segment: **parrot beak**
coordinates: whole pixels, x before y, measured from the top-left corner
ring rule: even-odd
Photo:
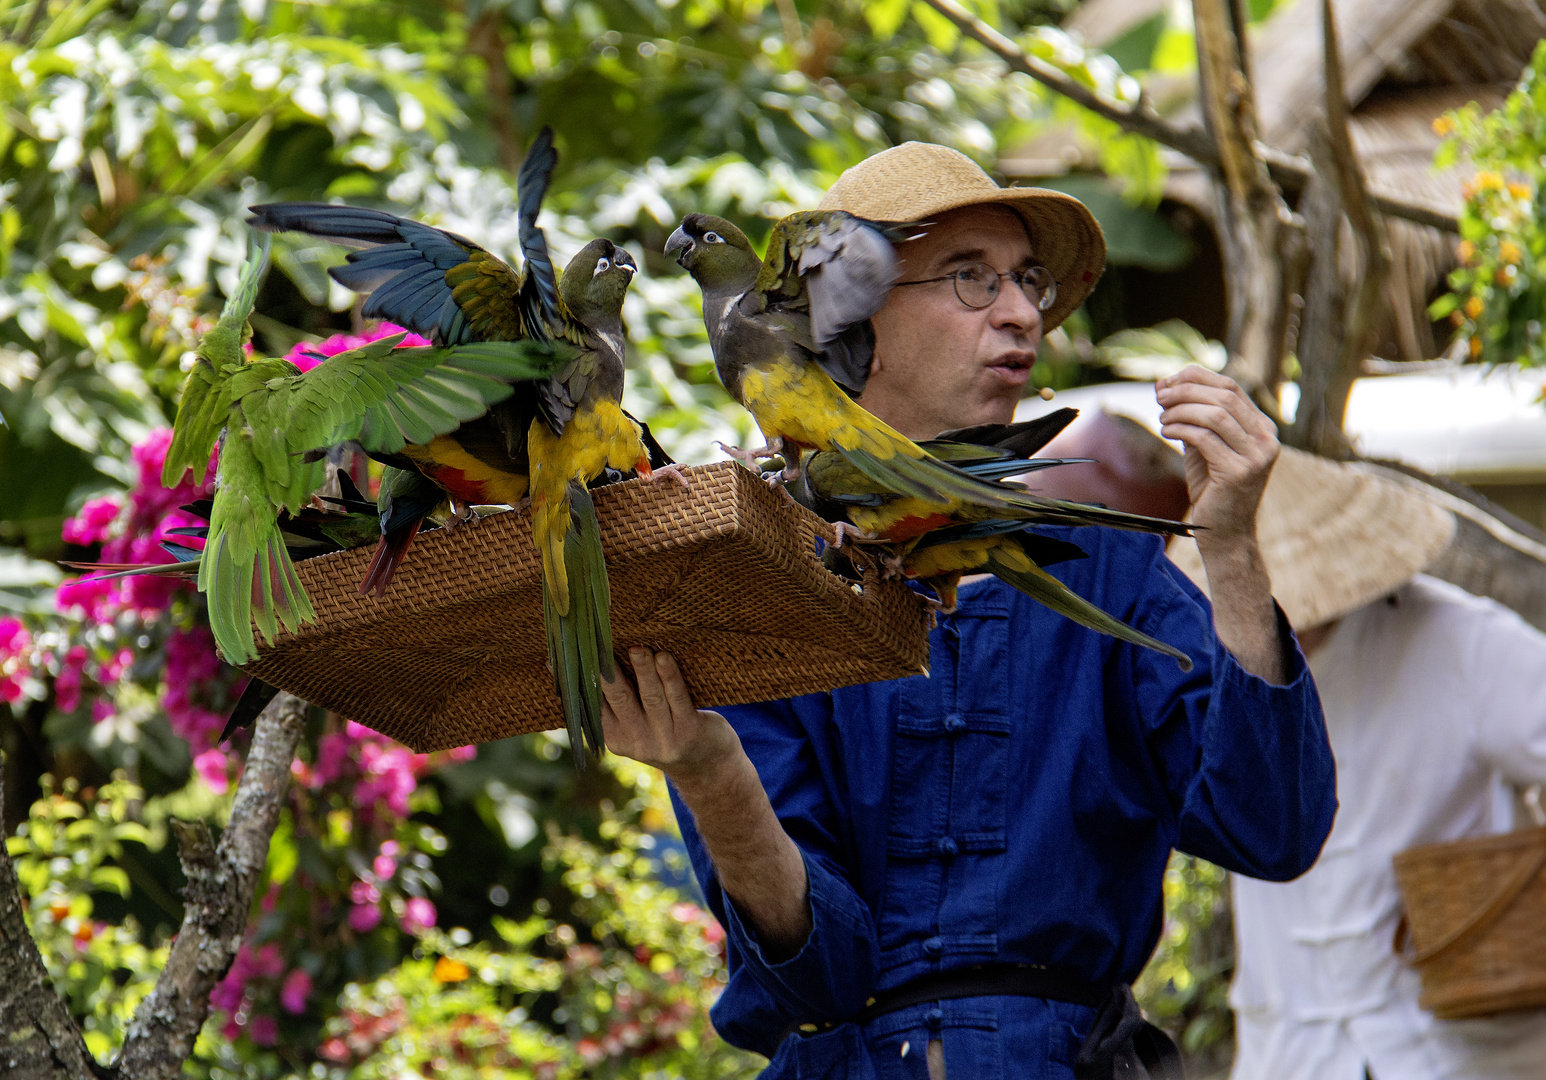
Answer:
[[[681,225],[669,237],[664,253],[668,256],[679,253],[676,260],[681,263],[686,254],[691,251],[694,245],[694,241]]]

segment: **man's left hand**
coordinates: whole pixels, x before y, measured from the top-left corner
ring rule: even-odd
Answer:
[[[1207,573],[1216,634],[1245,669],[1272,683],[1283,683],[1288,671],[1285,643],[1280,638],[1268,575],[1257,543],[1256,517],[1261,497],[1280,449],[1274,425],[1233,380],[1194,365],[1157,382],[1156,395],[1162,408],[1160,433],[1185,444],[1185,468],[1198,546]]]
[[[1256,406],[1234,380],[1194,365],[1158,381],[1155,390],[1161,408],[1161,435],[1184,443],[1186,476],[1195,524],[1202,527],[1197,537],[1201,549],[1229,547],[1244,539],[1254,539],[1256,512],[1269,475],[1280,450],[1274,423]]]

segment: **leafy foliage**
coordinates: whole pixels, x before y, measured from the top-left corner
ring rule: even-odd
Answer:
[[[1517,87],[1498,110],[1484,115],[1475,102],[1435,120],[1435,128],[1446,137],[1435,164],[1449,167],[1464,154],[1478,169],[1465,186],[1465,201],[1460,220],[1459,267],[1449,275],[1451,290],[1429,308],[1433,318],[1450,318],[1466,342],[1470,358],[1491,363],[1546,364],[1546,339],[1541,330],[1546,304],[1546,222],[1540,202],[1541,185],[1546,179],[1546,44],[1538,46]]]

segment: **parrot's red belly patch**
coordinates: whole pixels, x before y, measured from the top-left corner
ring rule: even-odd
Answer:
[[[456,499],[467,504],[480,505],[494,501],[489,495],[485,484],[467,477],[461,470],[444,466],[421,466],[421,471]]]
[[[948,514],[935,514],[926,516],[905,518],[884,530],[885,539],[894,542],[906,541],[923,535],[935,529],[950,525],[953,521]]]

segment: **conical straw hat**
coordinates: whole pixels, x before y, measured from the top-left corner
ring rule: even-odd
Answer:
[[[1044,329],[1050,331],[1076,309],[1091,292],[1105,265],[1105,245],[1101,228],[1082,202],[1061,192],[1035,188],[1000,188],[977,164],[960,152],[935,144],[909,142],[876,154],[844,172],[822,200],[820,210],[842,210],[873,221],[920,222],[948,211],[979,204],[1003,204],[1017,211],[1027,224],[1035,258],[1052,272],[1059,288],[1055,303],[1043,316]]]
[[[1352,463],[1339,463],[1285,447],[1276,463],[1263,496],[1257,519],[1258,538],[1275,597],[1296,631],[1333,621],[1391,592],[1431,564],[1448,547],[1457,526],[1451,513],[1421,496]],[[1195,541],[1179,537],[1170,544],[1169,556],[1206,592],[1206,578]]]

